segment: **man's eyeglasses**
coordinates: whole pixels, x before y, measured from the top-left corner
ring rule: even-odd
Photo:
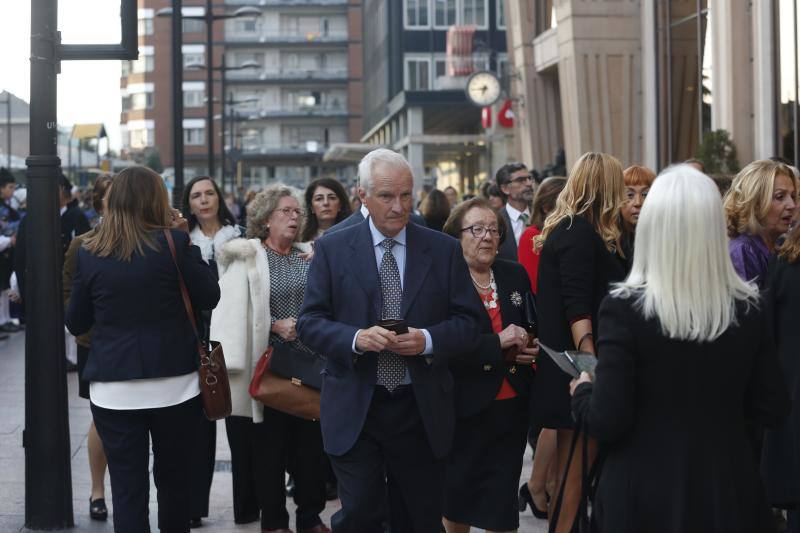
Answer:
[[[304,210],[303,210],[299,208],[291,208],[287,207],[285,208],[277,209],[277,211],[282,213],[284,216],[289,217],[293,214],[297,215],[298,217],[302,217],[304,214]]]
[[[462,232],[466,231],[470,231],[475,238],[483,238],[488,232],[492,238],[496,238],[502,236],[502,229],[495,227],[488,227],[480,225],[472,225],[461,230]]]
[[[533,181],[533,176],[529,174],[530,175],[519,176],[510,180],[509,179],[509,183],[515,183],[522,184]]]

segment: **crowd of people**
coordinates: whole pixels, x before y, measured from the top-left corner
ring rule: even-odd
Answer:
[[[674,165],[658,174],[639,164],[626,169],[609,153],[584,153],[565,176],[540,179],[523,163],[505,163],[475,196],[428,188],[417,197],[409,162],[392,150],[375,149],[360,161],[356,199],[334,178],[315,179],[304,192],[280,183],[238,199],[202,175],[185,184],[181,206],[171,207],[162,177],[144,166],[98,179],[85,197],[86,216],[65,177],[61,183],[65,321],[75,343],[80,396],[89,399],[93,420],[89,433],[92,519],[107,520],[103,478],[110,472],[115,532],[149,532],[148,452],[152,442],[160,530],[185,533],[208,517],[217,436],[216,423],[203,417],[198,378],[198,343],[220,342],[224,348],[233,408],[224,425],[231,451],[234,523],[259,522],[262,532],[327,533],[517,531],[521,512],[548,520],[551,532],[800,532],[800,417],[790,408],[799,398],[795,319],[800,285],[798,170],[779,160],[753,161],[724,186],[705,175],[698,160]],[[255,399],[250,384],[265,353],[322,362],[318,421]],[[0,190],[0,298],[24,303],[24,212],[12,206],[14,179],[2,172]],[[597,355],[597,367],[567,374],[555,360],[563,352]],[[320,518],[328,500],[339,498],[341,506],[328,525]],[[0,334],[19,327],[0,302]],[[183,305],[182,277],[199,326],[195,331]],[[531,477],[520,480],[528,446],[534,450]],[[294,521],[287,511],[287,495],[297,503]]]

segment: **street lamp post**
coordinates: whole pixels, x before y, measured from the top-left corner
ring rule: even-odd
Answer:
[[[206,0],[205,7],[203,15],[188,15],[174,7],[174,0],[173,1],[173,8],[165,8],[158,11],[156,16],[171,16],[177,11],[181,15],[173,18],[173,32],[177,21],[179,29],[182,19],[203,20],[206,25],[206,64],[212,67],[207,69],[206,83],[207,87],[207,108],[206,112],[207,118],[206,132],[207,136],[208,164],[208,174],[213,178],[215,173],[214,129],[213,98],[213,72],[213,50],[214,46],[213,37],[213,21],[233,18],[252,17],[261,15],[261,10],[254,7],[243,7],[236,10],[232,13],[214,14],[212,0]]]

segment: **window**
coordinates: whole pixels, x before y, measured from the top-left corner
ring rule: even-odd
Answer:
[[[487,0],[462,0],[462,25],[474,25],[480,28],[487,28]]]
[[[184,18],[182,21],[182,33],[201,33],[205,31],[205,23],[203,20],[195,19]]]
[[[132,149],[142,149],[148,146],[154,145],[154,129],[131,129],[129,132],[130,139],[129,144]]]
[[[195,107],[203,107],[205,97],[203,89],[197,90],[188,90],[184,89],[183,96],[184,107],[188,108]]]
[[[437,78],[447,76],[447,59],[440,58],[435,60],[435,67],[434,78]]]
[[[496,0],[496,25],[498,29],[506,29],[505,10],[505,0]]]
[[[431,61],[427,58],[413,58],[406,59],[405,80],[405,89],[409,91],[422,91],[431,89],[430,78],[430,73]]]
[[[142,55],[141,53],[138,59],[130,62],[129,71],[133,73],[139,73],[152,72],[154,69],[154,55]]]
[[[233,24],[235,33],[256,33],[257,29],[256,19],[236,19]]]
[[[446,28],[456,24],[456,17],[457,11],[456,0],[434,0],[434,26],[438,28]]]
[[[190,65],[204,65],[204,53],[184,53],[183,58],[183,63],[185,69]]]
[[[147,36],[153,34],[153,18],[140,18],[138,21],[138,36]]]
[[[424,28],[429,28],[429,0],[405,0],[406,7],[405,12],[406,22],[405,26],[409,29]]]
[[[798,22],[800,22],[800,6],[791,0],[781,0],[775,8],[778,13],[776,25],[777,29],[774,39],[774,47],[776,59],[776,80],[777,84],[776,121],[776,148],[778,155],[786,159],[796,166],[800,163],[800,138],[795,138],[796,124],[800,119],[800,111],[798,107],[797,90],[798,86],[795,76],[795,70],[798,66],[798,42]]]
[[[203,145],[205,142],[204,128],[188,128],[183,130],[184,134],[184,144],[188,146],[192,146]]]
[[[122,96],[121,99],[121,110],[122,112],[126,112],[130,110],[131,108],[131,101],[130,96]]]
[[[153,105],[153,92],[143,92],[141,93],[135,93],[130,96],[131,108],[134,109],[152,109]]]

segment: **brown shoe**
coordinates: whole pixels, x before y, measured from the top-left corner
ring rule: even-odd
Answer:
[[[308,529],[299,530],[299,533],[331,533],[331,529],[324,524],[318,524],[312,528]]]

